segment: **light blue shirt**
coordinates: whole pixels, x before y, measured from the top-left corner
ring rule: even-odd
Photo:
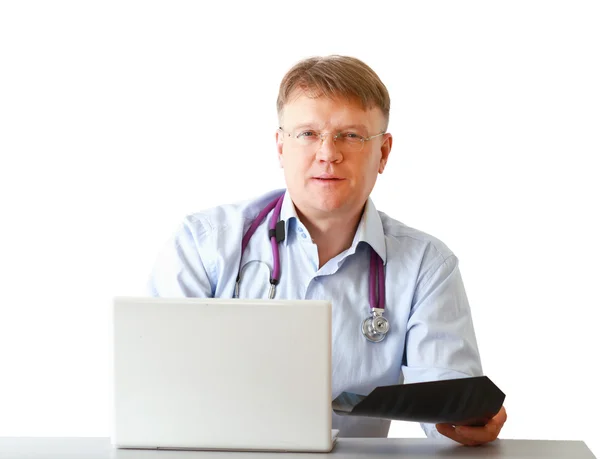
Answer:
[[[281,210],[281,219],[285,221],[285,240],[279,244],[281,275],[275,298],[332,300],[332,399],[344,391],[365,395],[379,386],[483,375],[469,304],[459,270],[457,257],[438,239],[403,224],[376,210],[372,200],[368,200],[351,247],[329,261],[320,268],[317,248],[297,214],[287,192]],[[272,267],[272,248],[266,235],[271,212],[257,229],[243,255],[241,251],[242,237],[259,212],[272,200],[286,190],[277,190],[253,200],[221,206],[187,216],[172,238],[159,254],[148,284],[151,295],[165,297],[233,297],[241,256],[242,268],[240,298],[268,298],[270,273]],[[369,265],[371,246],[382,259],[385,267],[385,313],[391,328],[385,340],[379,343],[369,343],[360,331],[362,322],[369,314]],[[386,437],[391,422],[372,418],[340,416],[333,413],[333,429],[340,429],[340,436]],[[421,424],[428,438],[440,436],[433,425]]]

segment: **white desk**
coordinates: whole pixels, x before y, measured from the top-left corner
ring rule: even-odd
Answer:
[[[595,458],[583,441],[499,440],[483,446],[475,447],[465,447],[448,440],[412,439],[362,439],[340,438],[331,454],[298,453],[222,452],[138,450],[117,449],[113,448],[108,438],[80,438],[26,437],[0,437],[0,459],[215,459],[278,459],[301,458],[307,459],[374,458],[408,458],[427,459],[440,457],[460,459],[464,458],[591,459]]]

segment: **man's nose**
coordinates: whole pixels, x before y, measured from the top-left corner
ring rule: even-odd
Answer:
[[[321,142],[319,148],[317,152],[317,159],[324,161],[331,162],[335,162],[340,160],[342,156],[338,150],[335,140],[335,134],[326,133],[321,135]]]

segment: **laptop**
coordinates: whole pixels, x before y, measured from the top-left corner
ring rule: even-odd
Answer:
[[[114,302],[112,335],[112,445],[118,448],[255,451],[330,452],[334,446],[337,432],[332,430],[331,385],[331,302],[315,300],[261,300],[197,298],[115,297]]]

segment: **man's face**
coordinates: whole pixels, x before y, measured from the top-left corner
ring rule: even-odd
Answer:
[[[385,122],[383,114],[379,108],[364,110],[357,104],[341,99],[330,99],[325,97],[313,98],[307,96],[303,91],[297,90],[283,109],[281,119],[281,126],[286,133],[292,133],[291,137],[279,131],[276,138],[280,164],[283,169],[287,186],[293,201],[300,212],[311,217],[319,217],[336,215],[352,217],[357,212],[361,211],[376,182],[377,174],[383,172],[391,149],[392,139],[390,134],[385,134],[365,142],[360,152],[345,151],[341,141],[334,142],[333,137],[339,133],[352,133],[367,137],[378,134],[383,131]],[[310,147],[305,146],[294,137],[298,134],[311,136],[315,133],[326,133],[323,142],[318,141]]]

